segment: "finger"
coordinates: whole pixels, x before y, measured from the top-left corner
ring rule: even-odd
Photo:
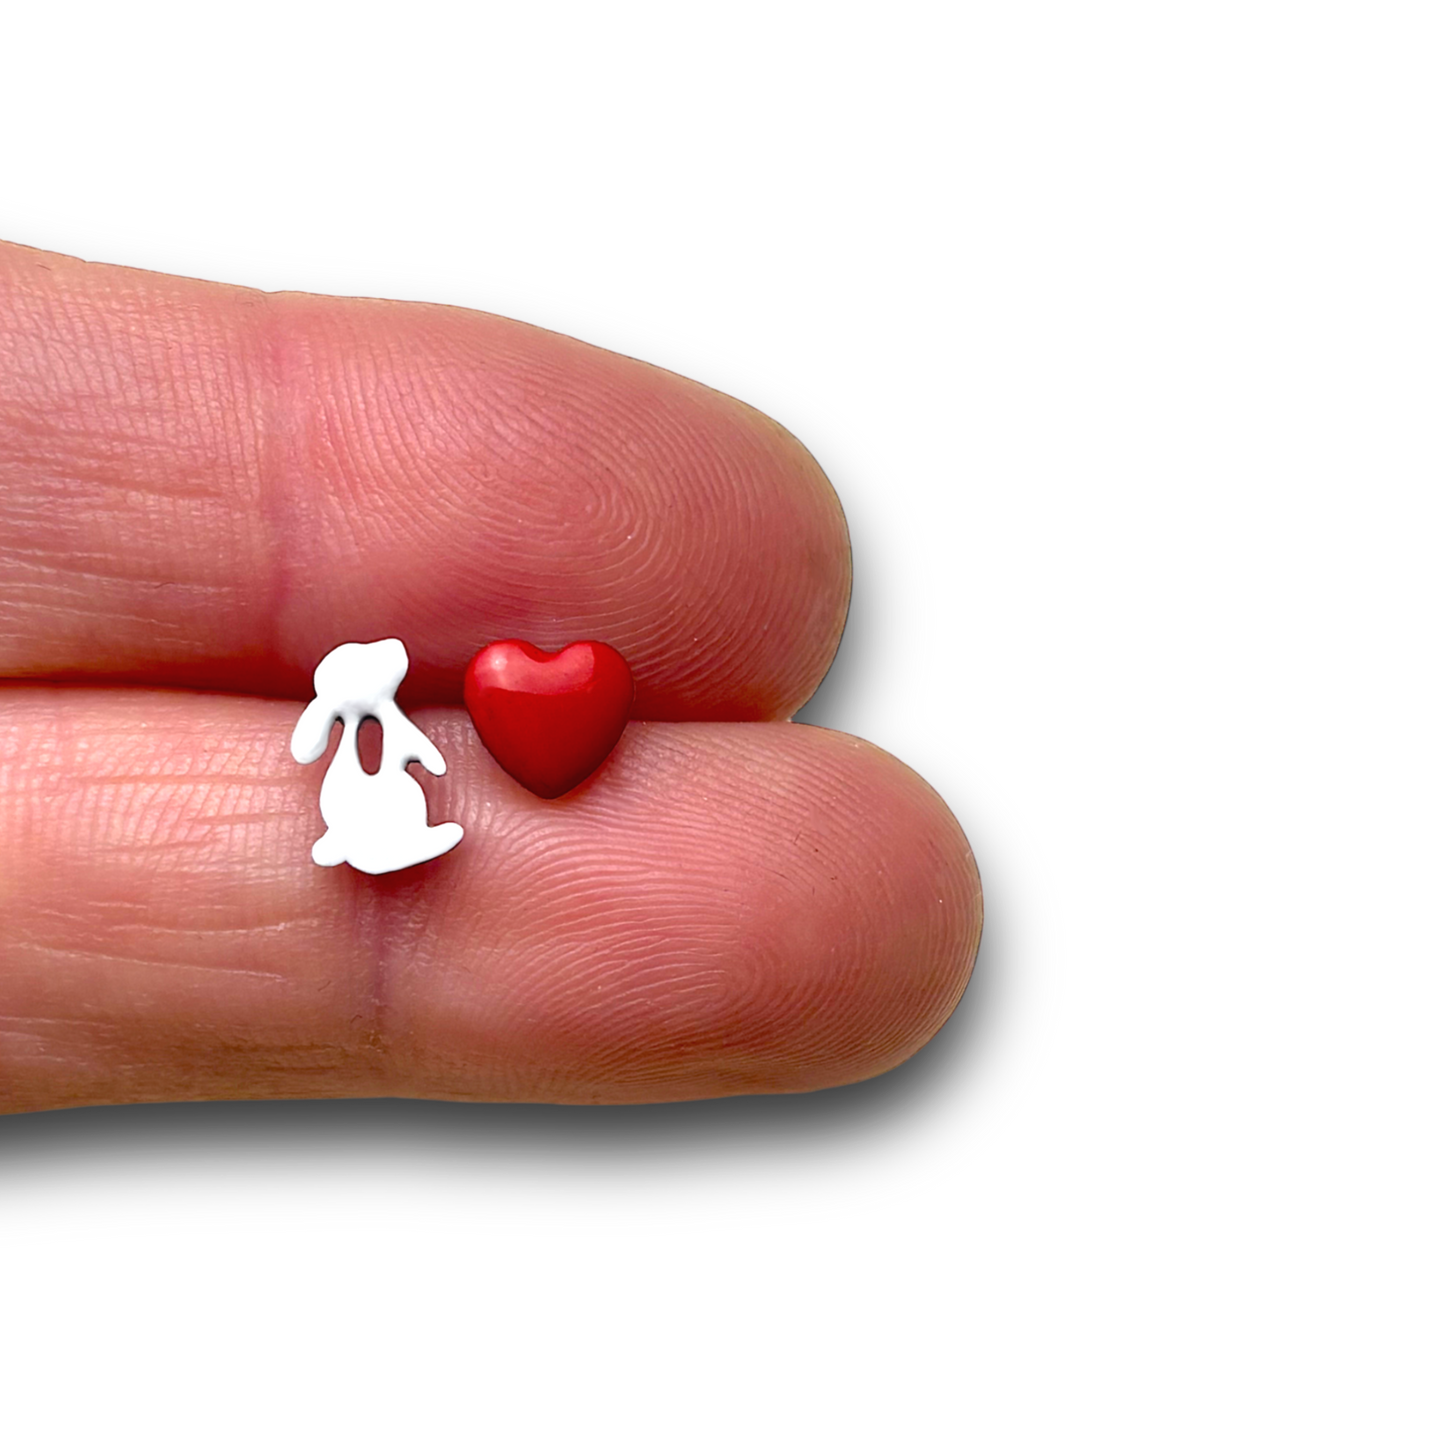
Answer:
[[[638,717],[750,719],[791,715],[822,678],[841,633],[850,578],[846,532],[836,498],[808,452],[778,426],[740,403],[677,376],[536,328],[457,308],[263,293],[82,262],[0,245],[0,676],[102,676],[301,697],[317,660],[341,640],[402,636],[413,658],[412,698],[456,699],[465,662],[486,642],[517,635],[550,649],[593,637],[619,648],[636,673]]]
[[[447,778],[429,783],[431,821],[460,820],[467,833],[450,855],[382,878],[311,864],[319,773],[286,760],[295,706],[262,699],[14,686],[0,700],[0,851],[9,861],[0,884],[6,927],[0,942],[0,1098],[10,1111],[112,1101],[261,1096],[407,1095],[467,1099],[621,1102],[819,1088],[882,1072],[918,1049],[954,1008],[972,964],[980,923],[978,880],[966,841],[940,799],[894,759],[852,738],[798,725],[633,725],[598,777],[568,798],[547,804],[522,791],[477,745],[464,714],[436,708],[417,715],[449,760]]]

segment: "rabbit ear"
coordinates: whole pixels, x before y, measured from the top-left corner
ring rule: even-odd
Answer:
[[[337,711],[320,697],[308,704],[294,728],[290,745],[293,758],[299,763],[315,762],[325,752]]]

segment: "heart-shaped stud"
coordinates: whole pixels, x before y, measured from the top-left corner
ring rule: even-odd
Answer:
[[[633,680],[627,663],[613,647],[597,641],[580,641],[552,654],[522,640],[510,639],[492,643],[477,653],[467,668],[464,681],[464,700],[481,740],[499,764],[522,785],[543,798],[556,798],[579,785],[601,766],[622,734],[633,699]]]

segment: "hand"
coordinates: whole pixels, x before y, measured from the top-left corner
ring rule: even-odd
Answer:
[[[511,321],[446,307],[249,292],[0,246],[0,890],[0,1107],[17,1110],[130,1100],[369,1095],[618,1103],[823,1087],[883,1072],[922,1046],[959,1000],[982,922],[978,879],[964,835],[942,802],[907,768],[858,739],[786,722],[825,673],[843,627],[849,588],[848,541],[838,501],[808,453],[779,426],[735,401],[668,373]],[[381,878],[311,864],[319,770],[296,767],[286,744],[317,661],[338,642],[400,636],[413,659],[403,703],[451,764],[429,788],[432,820],[457,819],[467,836],[446,858]],[[555,647],[582,637],[612,642],[634,667],[637,719],[596,779],[557,803],[532,798],[490,761],[460,706],[462,669],[477,647],[508,635]]]

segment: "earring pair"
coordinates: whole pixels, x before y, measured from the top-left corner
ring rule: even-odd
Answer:
[[[326,830],[312,847],[312,860],[323,867],[345,862],[367,874],[387,873],[438,857],[460,843],[464,830],[455,822],[428,824],[425,793],[406,769],[415,761],[437,776],[446,773],[446,762],[437,746],[399,709],[394,696],[410,665],[404,644],[397,638],[343,643],[323,657],[314,674],[315,698],[306,706],[291,735],[291,755],[300,764],[315,762],[325,753],[335,722],[343,723],[342,739],[322,781],[319,804]],[[462,696],[482,744],[511,777],[541,798],[556,799],[582,784],[602,766],[623,732],[635,693],[631,672],[621,654],[604,642],[582,641],[551,653],[516,638],[483,646],[466,667]],[[370,717],[382,726],[382,757],[375,774],[363,769],[357,743],[361,723]]]

